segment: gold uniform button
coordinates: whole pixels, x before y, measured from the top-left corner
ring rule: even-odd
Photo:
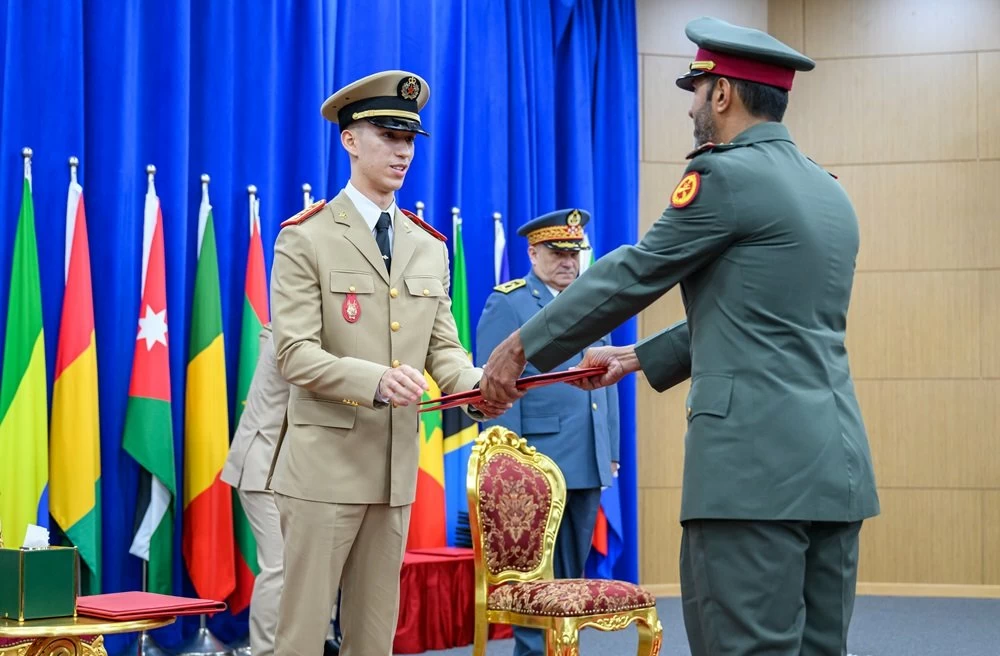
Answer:
[[[428,289],[423,289],[422,294],[425,296],[429,296],[430,292]]]
[[[399,294],[398,289],[394,288],[391,288],[389,293],[392,298],[396,298]]]
[[[393,360],[392,363],[392,367],[394,368],[398,368],[401,364],[399,360]]]
[[[401,326],[400,326],[399,322],[392,322],[390,326],[390,327],[393,332],[399,331]]]
[[[349,291],[353,293],[354,292],[356,291],[356,287],[354,286],[350,286],[349,289]]]
[[[597,403],[592,403],[592,409],[597,411],[598,407]]]
[[[690,418],[692,415],[692,409],[693,408],[689,407],[687,409],[687,416]]]

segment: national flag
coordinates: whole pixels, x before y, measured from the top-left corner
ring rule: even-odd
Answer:
[[[510,280],[509,265],[506,243],[505,232],[500,213],[494,213],[494,262],[495,284],[499,284]]]
[[[8,549],[22,546],[27,526],[34,523],[48,528],[48,406],[41,291],[33,205],[30,155],[25,154],[22,197],[13,250],[6,332],[0,381],[0,526]]]
[[[473,443],[478,435],[478,425],[460,408],[453,408],[442,411],[444,442],[445,488],[447,503],[449,544],[465,544],[469,536],[458,535],[460,516],[467,518],[466,476],[468,462]],[[453,245],[451,286],[452,308],[460,341],[471,361],[471,331],[466,270],[462,231],[462,222],[456,212],[453,223]]]
[[[248,248],[239,356],[236,406],[234,426],[238,426],[245,407],[248,394],[259,355],[259,336],[263,327],[269,320],[269,315],[263,246],[260,230],[259,201],[252,187],[250,197],[250,239]],[[242,507],[237,491],[232,489],[233,526],[235,543],[235,589],[229,601],[232,613],[238,614],[250,605],[255,577],[259,574],[260,568],[257,559],[257,545],[247,517]]]
[[[148,562],[147,588],[150,592],[168,594],[172,592],[173,530],[174,502],[176,491],[171,404],[165,265],[162,211],[150,174],[144,209],[143,247],[141,294],[137,332],[123,437],[123,447],[141,466],[135,535],[129,553]]]
[[[592,544],[592,548],[586,563],[585,570],[587,577],[608,579],[615,578],[613,571],[614,566],[624,550],[624,546],[618,478],[614,478],[610,487],[602,490],[601,499]]]
[[[232,490],[219,479],[229,447],[228,403],[217,252],[213,218],[208,196],[207,182],[203,182],[203,193],[199,211],[197,259],[188,354],[185,418],[184,480],[184,522],[183,551],[188,573],[197,594],[203,599],[226,600],[235,590],[235,577]]]
[[[419,466],[415,501],[411,511],[411,519],[406,548],[411,549],[445,546],[447,543],[442,414],[439,410],[420,414]],[[440,390],[433,378],[425,371],[425,376],[429,389],[424,394],[422,400],[432,400],[441,397]]]
[[[56,360],[50,444],[50,505],[53,519],[77,550],[84,567],[83,588],[87,594],[100,593],[101,555],[101,477],[98,383],[94,316],[89,248],[82,187],[77,182],[74,171],[67,196],[65,270],[63,304]]]

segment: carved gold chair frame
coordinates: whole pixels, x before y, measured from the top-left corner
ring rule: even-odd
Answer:
[[[616,612],[566,616],[539,615],[488,609],[488,596],[491,588],[510,582],[528,582],[554,579],[554,544],[565,508],[566,490],[565,479],[554,461],[527,444],[525,440],[506,428],[495,426],[480,434],[473,447],[468,467],[467,488],[470,527],[475,558],[475,631],[473,656],[485,656],[489,624],[507,624],[544,629],[546,637],[546,655],[551,656],[578,656],[578,631],[589,626],[604,631],[617,631],[636,623],[639,636],[637,656],[657,656],[662,642],[662,629],[655,606]],[[490,460],[498,455],[506,455],[540,473],[548,484],[550,499],[542,544],[542,556],[538,565],[529,571],[510,569],[491,571],[486,558],[486,540],[481,513],[481,478],[485,467]]]

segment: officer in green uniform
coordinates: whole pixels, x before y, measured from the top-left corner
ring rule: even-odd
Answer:
[[[506,403],[520,396],[513,382],[527,362],[546,372],[651,304],[679,282],[688,319],[632,346],[591,348],[579,366],[608,365],[608,374],[580,384],[584,389],[610,384],[639,369],[658,392],[690,378],[682,502],[681,588],[686,629],[693,656],[794,655],[843,656],[855,595],[861,520],[878,515],[879,505],[867,436],[851,378],[845,342],[846,321],[859,243],[859,227],[851,201],[836,180],[799,151],[781,121],[795,72],[812,70],[814,62],[763,32],[704,17],[687,24],[686,34],[700,49],[678,86],[691,92],[696,150],[665,211],[636,246],[623,246],[610,253],[494,350],[481,383],[485,398]]]

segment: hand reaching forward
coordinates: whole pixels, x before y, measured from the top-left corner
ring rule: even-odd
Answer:
[[[391,403],[395,406],[404,407],[419,401],[424,391],[428,390],[428,386],[423,375],[411,366],[405,364],[395,368],[389,368],[383,375],[378,386],[378,397],[386,403]]]
[[[512,403],[498,404],[485,399],[472,407],[484,415],[486,419],[494,419],[502,415],[512,407]]]
[[[569,383],[581,389],[589,391],[615,384],[627,375],[640,370],[640,365],[633,345],[621,347],[609,346],[598,347],[587,350],[581,362],[574,368],[607,367],[607,371],[604,375],[573,381]]]
[[[480,386],[485,400],[500,406],[505,406],[517,400],[523,396],[524,392],[517,389],[516,384],[517,379],[524,370],[526,363],[523,347],[520,340],[519,331],[515,331],[495,348],[486,364],[483,366],[484,374],[480,382]]]

